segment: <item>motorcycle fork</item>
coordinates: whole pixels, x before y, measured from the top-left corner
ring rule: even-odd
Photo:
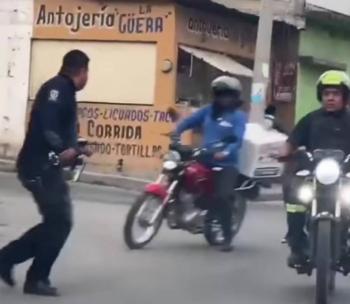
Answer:
[[[164,210],[167,206],[178,184],[178,180],[174,180],[170,185],[167,190],[167,194],[165,198],[163,199],[162,203],[157,209],[152,217],[150,221],[150,224],[153,225],[160,215]]]
[[[341,209],[341,204],[340,199],[336,201],[334,212],[334,216],[330,214],[326,215],[321,212],[319,217],[317,210],[317,202],[315,198],[312,204],[311,230],[310,231],[311,235],[310,240],[310,245],[311,261],[313,266],[316,256],[316,252],[317,238],[316,240],[318,225],[319,221],[326,220],[331,221],[332,251],[332,266],[333,270],[337,270],[337,264],[340,258],[342,249],[342,232]]]
[[[340,199],[337,199],[335,209],[335,216],[332,227],[332,235],[334,236],[332,240],[332,244],[333,270],[337,270],[338,263],[341,257],[342,251],[342,247],[343,243],[342,239],[343,233],[343,227],[341,202]],[[340,182],[339,184],[337,193],[340,193],[340,191],[342,187],[342,183]]]

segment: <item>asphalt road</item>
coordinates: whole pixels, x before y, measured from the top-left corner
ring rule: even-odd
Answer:
[[[299,276],[285,266],[286,248],[279,242],[285,231],[285,219],[281,203],[252,203],[242,230],[235,242],[236,248],[234,252],[225,254],[208,247],[201,236],[193,236],[181,231],[170,231],[164,226],[159,235],[145,251],[130,252],[126,249],[122,237],[122,229],[128,206],[133,200],[136,194],[111,188],[77,185],[73,189],[76,222],[74,231],[55,267],[52,279],[59,288],[63,296],[58,299],[48,299],[21,295],[21,285],[28,264],[19,266],[15,272],[20,286],[11,290],[0,284],[0,304],[7,304],[138,304],[210,304],[214,303],[227,304],[296,304],[313,304],[314,278]],[[14,176],[0,173],[0,244],[3,244],[39,220],[36,210],[29,196],[16,182]],[[336,294],[332,303],[345,304],[350,302],[350,280],[339,276]]]

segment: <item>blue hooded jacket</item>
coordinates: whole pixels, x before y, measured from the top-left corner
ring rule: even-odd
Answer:
[[[213,106],[210,105],[197,111],[179,124],[176,129],[176,134],[180,136],[185,131],[199,127],[202,127],[202,147],[209,148],[214,144],[223,140],[224,138],[232,135],[236,137],[237,141],[229,144],[224,147],[222,151],[227,153],[226,158],[220,161],[212,159],[209,161],[208,165],[215,166],[231,166],[236,167],[238,163],[238,152],[241,146],[246,127],[247,120],[247,116],[243,111],[237,110],[224,112],[217,120],[213,119]]]

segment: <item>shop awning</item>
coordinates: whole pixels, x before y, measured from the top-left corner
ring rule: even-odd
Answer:
[[[180,49],[190,54],[199,59],[204,61],[210,65],[224,72],[230,73],[230,74],[242,76],[250,78],[254,77],[253,76],[253,71],[234,60],[226,55],[194,48],[186,46],[180,46]]]

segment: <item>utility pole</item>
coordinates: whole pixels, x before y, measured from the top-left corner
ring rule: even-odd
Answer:
[[[264,111],[266,106],[267,90],[269,84],[270,68],[271,46],[272,41],[273,23],[274,14],[273,9],[273,0],[261,0],[260,16],[259,18],[255,57],[254,70],[252,88],[251,98],[250,121],[256,123],[263,124],[264,120]]]

